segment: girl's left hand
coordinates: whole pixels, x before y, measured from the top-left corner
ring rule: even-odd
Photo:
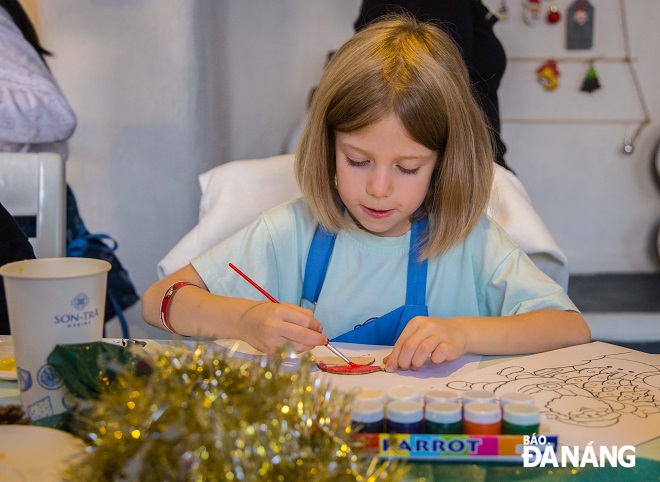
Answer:
[[[446,360],[454,360],[463,355],[466,351],[468,335],[461,323],[457,319],[449,318],[435,318],[418,316],[412,319],[407,325],[396,342],[391,353],[383,361],[386,365],[386,371],[393,372],[398,368],[406,370],[411,368],[415,370],[420,368],[430,358],[433,363],[438,364]]]

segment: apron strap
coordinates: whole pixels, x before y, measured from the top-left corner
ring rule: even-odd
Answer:
[[[316,229],[308,254],[305,269],[303,284],[302,301],[305,300],[315,305],[318,300],[323,284],[336,238],[336,234],[319,225]]]
[[[315,305],[319,298],[336,238],[336,234],[319,225],[316,229],[308,254],[305,269],[301,306],[303,299]],[[428,260],[419,261],[420,246],[427,232],[428,224],[428,217],[424,218],[412,224],[407,275],[406,296],[406,305],[426,305],[426,289]]]
[[[428,223],[428,216],[412,224],[407,275],[406,298],[406,305],[426,305],[426,296],[427,276],[428,260],[419,261],[422,242],[427,235]]]

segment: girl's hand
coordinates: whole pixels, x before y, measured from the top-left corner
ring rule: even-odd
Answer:
[[[238,332],[241,333],[241,338],[255,348],[267,354],[274,354],[286,343],[291,343],[298,353],[310,350],[316,346],[323,345],[327,342],[327,338],[322,332],[323,327],[314,317],[312,311],[289,303],[274,303],[265,301],[257,303],[243,313],[237,324]]]
[[[418,316],[412,319],[407,325],[396,342],[391,353],[383,361],[386,365],[386,371],[393,372],[398,368],[406,370],[410,368],[414,370],[419,369],[430,358],[433,363],[438,364],[446,360],[453,360],[458,358],[466,352],[468,335],[465,329],[458,320],[450,318],[435,318]]]

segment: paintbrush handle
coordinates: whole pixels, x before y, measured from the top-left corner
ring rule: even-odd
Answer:
[[[229,262],[229,266],[261,293],[273,303],[278,303],[280,302],[273,297],[260,286],[233,264]]]
[[[351,366],[355,365],[354,362],[350,361],[343,353],[336,348],[328,341],[325,346],[332,352],[339,357],[345,362]]]

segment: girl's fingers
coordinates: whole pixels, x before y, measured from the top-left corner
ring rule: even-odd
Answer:
[[[287,340],[291,342],[313,347],[323,345],[329,340],[324,334],[293,323],[282,324],[282,331],[280,335]]]
[[[431,361],[436,364],[441,363],[447,359],[449,352],[449,346],[445,343],[440,343],[436,348],[431,355]]]
[[[409,331],[407,338],[405,330],[397,341],[390,356],[386,369],[393,367],[392,372],[398,367],[405,370],[412,368],[420,368],[430,354],[432,350],[421,345],[426,336],[417,329]]]
[[[395,344],[391,353],[383,360],[385,364],[385,370],[388,372],[395,372],[399,365],[398,362],[400,347]]]
[[[436,342],[432,337],[427,337],[417,346],[413,354],[411,362],[413,369],[418,369],[422,367],[432,355],[437,346]]]
[[[385,370],[388,372],[394,372],[398,368],[407,369],[410,367],[410,363],[414,350],[409,348],[411,344],[411,338],[414,337],[417,330],[417,322],[418,318],[416,317],[411,320],[406,326],[397,340],[390,354],[383,361],[385,364]]]
[[[311,310],[289,303],[280,303],[281,307],[285,307],[290,309],[283,317],[287,321],[320,333],[323,329],[322,324],[314,318],[314,314]]]
[[[315,348],[317,346],[311,345],[306,345],[298,343],[293,343],[293,347],[296,352],[297,353],[301,353],[309,351]]]

